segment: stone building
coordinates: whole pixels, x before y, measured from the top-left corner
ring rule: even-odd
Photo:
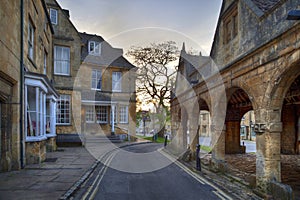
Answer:
[[[58,95],[52,84],[53,79],[52,74],[51,60],[52,56],[52,39],[53,29],[50,22],[50,18],[43,0],[37,1],[1,1],[0,5],[1,15],[1,50],[1,66],[0,70],[1,82],[1,104],[0,109],[1,123],[1,171],[6,171],[12,169],[19,169],[26,164],[39,163],[45,159],[46,150],[51,150],[55,149],[55,105]],[[23,12],[21,10],[22,6]]]
[[[57,134],[74,134],[81,133],[81,93],[78,88],[74,88],[74,84],[81,65],[81,46],[82,48],[81,38],[79,33],[73,24],[70,19],[69,11],[61,8],[61,7],[56,0],[46,0],[48,10],[54,31],[53,40],[53,63],[52,61],[53,68],[54,86],[60,95],[60,97],[57,102],[56,123],[57,124],[56,129]]]
[[[124,58],[122,49],[118,49],[114,48],[99,36],[83,33],[79,33],[71,21],[69,11],[61,8],[56,0],[46,0],[49,13],[54,31],[53,41],[54,51],[53,60],[54,86],[58,90],[60,97],[57,102],[56,123],[56,132],[61,136],[67,134],[74,134],[78,135],[83,139],[84,133],[93,132],[97,132],[102,129],[107,135],[112,132],[121,133],[135,133],[135,74],[132,69],[136,68]],[[110,125],[112,117],[111,112],[114,108],[115,112],[113,127]]]
[[[135,80],[135,75],[136,67],[134,66],[123,57],[123,49],[114,48],[100,36],[86,33],[80,33],[82,40],[81,60],[82,64],[78,76],[78,80],[76,86],[81,88],[82,124],[82,132],[86,134],[100,133],[104,135],[119,134],[128,134],[133,135],[135,134],[136,120],[136,103]]]
[[[291,10],[299,9],[299,2],[291,0],[223,0],[210,56],[211,60],[207,68],[198,67],[199,79],[190,84],[182,72],[178,71],[177,81],[176,85],[182,89],[175,89],[175,96],[171,102],[173,133],[176,137],[171,146],[184,150],[187,146],[185,133],[188,128],[193,140],[190,147],[194,150],[194,144],[198,143],[196,135],[198,118],[200,110],[206,110],[210,112],[211,120],[212,148],[213,146],[212,160],[216,168],[226,168],[225,154],[235,154],[241,152],[240,137],[240,122],[243,115],[249,111],[253,110],[255,119],[254,128],[256,135],[257,150],[256,155],[256,190],[271,193],[275,190],[284,193],[282,183],[288,183],[288,178],[282,179],[281,154],[288,154],[299,155],[299,137],[300,63],[300,41],[299,32],[300,26],[299,21],[287,21],[287,13]],[[291,185],[294,190],[298,185]]]

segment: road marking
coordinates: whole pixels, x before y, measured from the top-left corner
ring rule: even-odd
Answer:
[[[81,199],[84,200],[88,199],[90,200],[94,199],[95,196],[99,188],[99,186],[108,168],[108,167],[112,161],[114,157],[118,152],[119,151],[112,151],[108,156],[105,161],[101,161],[103,164],[103,166],[99,171],[94,181],[85,194]],[[104,159],[104,155],[101,159],[103,160]],[[89,199],[88,197],[89,195]]]
[[[220,199],[225,200],[233,200],[233,199],[217,187],[212,183],[207,180],[198,174],[192,171],[187,167],[183,164],[181,163],[175,158],[169,154],[163,151],[163,148],[159,149],[158,148],[158,153],[159,152],[174,163],[179,167],[185,171],[186,173],[190,175],[195,179],[202,184],[206,184],[211,186],[211,187],[215,189],[216,190],[212,192],[217,195]]]

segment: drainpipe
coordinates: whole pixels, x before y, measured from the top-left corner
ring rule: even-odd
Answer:
[[[19,122],[20,130],[20,161],[21,169],[25,168],[24,167],[24,160],[23,155],[24,151],[23,149],[24,145],[23,131],[23,93],[24,75],[24,69],[23,65],[24,61],[24,57],[23,53],[24,49],[24,0],[20,0],[21,5],[20,8],[21,9],[20,16],[21,23],[20,27],[20,31],[21,37],[20,36],[21,41],[20,54],[20,108],[19,106],[20,118]]]

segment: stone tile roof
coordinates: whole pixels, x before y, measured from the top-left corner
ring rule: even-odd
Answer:
[[[271,9],[282,0],[252,0],[253,3],[260,9],[264,12],[268,12]]]
[[[135,66],[133,65],[127,60],[123,57],[123,49],[113,47],[100,36],[93,34],[88,34],[84,32],[85,33],[80,33],[80,35],[82,39],[82,43],[83,43],[81,55],[81,60],[86,63],[96,64],[102,66],[111,66],[124,68],[128,69],[135,68]],[[88,52],[88,42],[90,41],[96,41],[101,43],[101,53],[99,56],[89,55]]]
[[[122,56],[120,57],[119,57],[112,62],[111,65],[112,66],[122,66],[123,68],[132,69],[130,68],[135,68],[135,66],[130,63],[127,59]]]

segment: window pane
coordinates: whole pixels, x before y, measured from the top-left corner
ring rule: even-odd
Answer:
[[[122,123],[128,123],[128,106],[120,106],[119,109],[119,122]]]
[[[70,73],[70,48],[68,47],[55,46],[54,61],[54,73],[57,74],[69,75]]]
[[[107,113],[108,107],[106,106],[97,106],[96,109],[97,123],[107,123],[108,115],[108,111]]]
[[[112,75],[112,90],[115,91],[121,91],[121,81],[122,83],[121,76],[121,72],[113,72]]]
[[[102,81],[102,74],[101,70],[92,70],[91,86],[92,89],[99,89],[99,90],[101,89]]]
[[[53,9],[50,9],[50,19],[52,24],[57,24],[57,10]]]
[[[70,124],[70,115],[71,117],[70,110],[70,103],[71,103],[70,99],[70,95],[61,95],[59,100],[57,102],[57,114],[56,112],[57,118],[57,123],[60,124]]]

